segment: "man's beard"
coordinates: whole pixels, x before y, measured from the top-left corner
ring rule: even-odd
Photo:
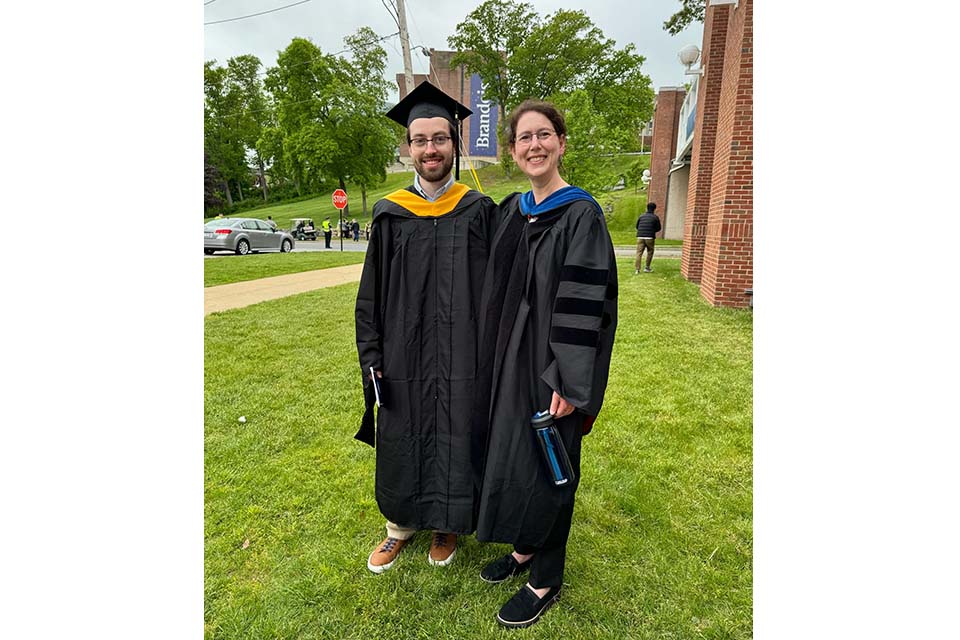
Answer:
[[[444,178],[452,171],[453,165],[453,159],[452,155],[444,158],[442,154],[438,154],[431,157],[423,156],[419,159],[414,161],[415,170],[422,180],[429,182],[436,182]],[[428,170],[423,167],[423,160],[438,158],[437,157],[441,158],[442,162],[437,168]]]

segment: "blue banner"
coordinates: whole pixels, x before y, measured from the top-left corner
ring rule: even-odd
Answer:
[[[471,79],[471,101],[469,109],[473,112],[468,121],[470,125],[470,135],[469,154],[473,156],[497,156],[497,132],[498,112],[496,103],[491,100],[484,100],[482,95],[485,88],[478,74],[472,74]]]

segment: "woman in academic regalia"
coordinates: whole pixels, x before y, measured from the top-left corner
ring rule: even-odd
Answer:
[[[480,493],[477,540],[511,543],[514,551],[490,563],[480,574],[485,581],[497,583],[530,570],[528,581],[499,611],[497,621],[508,628],[532,625],[559,597],[576,490],[580,480],[581,437],[590,429],[600,409],[606,385],[617,319],[617,280],[615,255],[600,205],[585,191],[566,183],[559,171],[567,140],[563,115],[550,103],[528,100],[514,110],[508,127],[512,158],[530,181],[531,191],[509,195],[500,205],[505,219],[497,231],[485,278],[481,322],[481,378],[475,406],[473,437],[484,457],[473,461]],[[574,480],[563,486],[553,484],[530,425],[534,413],[550,410],[570,459]]]

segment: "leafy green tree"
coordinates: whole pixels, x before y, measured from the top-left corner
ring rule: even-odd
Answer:
[[[223,202],[220,196],[220,187],[222,180],[215,166],[211,165],[208,160],[208,154],[204,151],[204,208],[205,218],[208,210],[220,208]]]
[[[633,184],[634,188],[634,193],[637,193],[642,181],[642,177],[645,167],[642,159],[639,159],[631,165],[624,176],[625,186]]]
[[[606,55],[597,60],[584,82],[584,88],[590,97],[593,108],[602,115],[609,129],[618,131],[617,138],[625,151],[635,149],[639,146],[642,127],[652,117],[655,94],[648,76],[642,72],[643,57],[635,53],[635,45],[629,44],[621,50],[615,49],[613,41],[607,41],[610,48]]]
[[[327,55],[307,39],[297,38],[279,55],[277,67],[268,70],[266,85],[276,101],[276,128],[267,130],[260,140],[263,144],[282,151],[281,165],[292,175],[298,190],[322,191],[336,185],[345,188],[348,181],[360,186],[366,214],[366,189],[385,180],[385,168],[392,158],[399,139],[399,132],[383,115],[383,107],[390,88],[384,77],[386,66],[386,54],[373,31],[365,27],[344,39],[351,54],[348,59]]]
[[[562,173],[567,181],[590,192],[603,204],[604,195],[619,177],[614,167],[614,155],[620,150],[622,143],[622,133],[610,128],[605,117],[595,109],[590,95],[585,89],[579,89],[569,94],[560,96],[555,99],[556,106],[563,110],[568,130],[566,149],[563,159]]]
[[[275,147],[279,146],[282,153],[281,161],[288,171],[294,183],[298,195],[322,190],[326,185],[327,179],[318,169],[318,154],[322,149],[322,131],[315,125],[325,110],[324,92],[333,78],[333,57],[322,54],[319,48],[307,39],[295,38],[278,56],[277,66],[268,69],[265,85],[273,96],[276,112],[276,126],[280,136],[274,135],[269,139]]]
[[[229,90],[234,96],[233,100],[239,107],[235,115],[237,132],[246,150],[250,152],[258,166],[263,197],[266,202],[268,196],[264,160],[257,143],[271,120],[270,108],[264,90],[263,82],[258,73],[262,62],[254,55],[243,55],[228,59],[227,72]]]
[[[508,65],[515,93],[507,107],[511,108],[526,98],[546,99],[556,95],[567,94],[583,86],[597,62],[603,58],[610,47],[602,33],[582,11],[560,10],[533,29],[529,37],[510,59]]]
[[[682,9],[670,17],[663,25],[664,30],[668,32],[672,35],[676,35],[686,28],[693,22],[703,22],[705,15],[705,0],[679,0],[682,5]]]
[[[204,66],[204,146],[210,162],[217,170],[223,181],[221,187],[226,197],[228,206],[233,204],[230,182],[234,180],[238,185],[247,173],[245,157],[245,148],[235,115],[240,108],[236,93],[230,91],[227,69],[216,65],[216,61],[207,61]]]
[[[500,113],[500,121],[504,123],[507,108],[512,105],[517,94],[508,65],[517,53],[522,50],[532,31],[542,20],[529,3],[517,3],[510,0],[486,0],[457,25],[454,35],[448,38],[448,44],[457,51],[450,62],[454,66],[463,64],[469,72],[478,74],[486,88],[483,98],[496,100]]]
[[[485,82],[501,81],[495,88],[487,87],[501,107],[501,124],[506,125],[508,112],[526,98],[548,99],[566,110],[569,121],[571,149],[565,160],[566,170],[582,187],[611,185],[610,158],[599,154],[610,154],[638,149],[641,126],[652,116],[654,95],[648,76],[641,71],[644,60],[631,43],[618,50],[615,41],[608,39],[583,11],[562,9],[543,19],[526,4],[521,5],[505,0],[487,0],[458,25],[456,34],[447,41],[459,50],[452,63],[465,63],[469,71],[479,73]],[[515,32],[510,41],[502,31],[504,24],[512,24]],[[501,150],[508,151],[506,140],[501,135]]]
[[[271,121],[264,126],[256,143],[256,150],[260,157],[270,162],[269,173],[269,180],[274,186],[287,184],[293,180],[284,157],[283,134],[276,121],[275,112],[271,110]]]
[[[259,75],[260,61],[253,55],[243,55],[229,59],[225,68],[216,65],[216,61],[207,61],[204,68],[205,88],[205,149],[210,160],[224,180],[223,188],[229,205],[233,205],[232,194],[235,186],[237,194],[242,201],[244,195],[243,187],[250,184],[251,176],[247,158],[251,156],[258,166],[263,190],[263,199],[267,199],[264,159],[257,145],[265,127],[272,119],[270,107]]]
[[[386,51],[378,44],[379,40],[374,30],[363,26],[354,35],[346,37],[344,41],[350,51],[350,59],[340,59],[338,81],[335,90],[344,108],[333,129],[337,143],[338,152],[332,160],[335,166],[347,168],[338,177],[341,188],[345,188],[345,179],[348,178],[361,189],[363,216],[367,215],[367,189],[386,180],[385,168],[393,158],[402,134],[402,128],[383,116],[383,107],[391,87],[385,79]],[[343,211],[349,216],[349,206]]]
[[[469,73],[479,74],[485,88],[483,98],[497,102],[499,112],[498,133],[501,165],[508,176],[513,165],[505,133],[508,106],[514,104],[517,91],[512,84],[512,76],[508,68],[509,62],[523,46],[532,31],[540,22],[540,17],[529,3],[518,3],[511,0],[486,0],[457,25],[454,35],[448,38],[448,45],[457,51],[450,63],[454,66],[463,64]]]

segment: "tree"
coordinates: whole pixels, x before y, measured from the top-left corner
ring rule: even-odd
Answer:
[[[268,69],[265,85],[274,97],[276,113],[276,127],[280,135],[270,138],[274,145],[282,148],[282,162],[289,172],[299,196],[306,190],[312,192],[319,191],[325,186],[326,178],[317,169],[317,154],[323,139],[313,139],[321,133],[316,126],[317,121],[324,111],[324,91],[333,78],[332,56],[325,56],[311,41],[301,38],[295,38],[278,56],[277,66]]]
[[[223,202],[219,195],[219,186],[223,182],[215,166],[211,165],[208,160],[208,154],[204,151],[204,212],[206,217],[208,210],[221,207]]]
[[[642,184],[642,180],[643,172],[646,168],[642,158],[638,158],[635,162],[631,164],[624,176],[624,186],[633,185],[635,194],[638,193],[639,186]]]
[[[447,41],[459,49],[452,63],[466,63],[468,71],[480,74],[485,82],[500,82],[487,90],[501,107],[501,124],[506,125],[508,112],[527,97],[550,100],[568,112],[571,148],[565,160],[567,174],[583,181],[579,186],[595,185],[605,188],[610,186],[610,158],[597,154],[628,151],[638,148],[641,126],[652,116],[654,95],[649,77],[642,72],[643,59],[632,44],[620,49],[598,29],[584,11],[559,10],[544,20],[527,4],[520,5],[504,0],[487,0],[458,25],[456,35]],[[517,37],[509,41],[503,30],[505,24],[512,24]],[[507,150],[506,141],[501,135],[501,150]]]
[[[663,25],[664,30],[668,32],[672,35],[677,35],[694,21],[703,22],[705,14],[705,0],[679,0],[682,5],[682,9],[670,17]]]
[[[469,72],[478,74],[486,88],[483,98],[495,100],[498,105],[501,123],[505,121],[506,111],[517,94],[508,69],[509,62],[524,46],[532,31],[540,22],[540,18],[529,3],[517,3],[510,0],[486,0],[457,25],[454,35],[448,38],[448,45],[456,49],[457,53],[452,57],[451,66],[463,64]]]
[[[233,202],[230,185],[231,180],[237,181],[247,174],[244,145],[237,126],[237,120],[234,116],[240,107],[236,93],[229,90],[229,85],[226,68],[216,66],[216,61],[207,61],[204,66],[204,146],[210,162],[217,170],[222,179],[222,187],[226,196],[228,206],[232,206]]]
[[[246,150],[252,153],[259,169],[263,198],[266,202],[268,195],[265,174],[264,160],[257,143],[271,119],[270,110],[264,91],[263,82],[259,77],[260,61],[255,55],[243,55],[228,59],[227,74],[229,90],[234,96],[233,100],[238,106],[238,111],[235,116],[237,133]]]
[[[512,85],[512,77],[508,69],[508,63],[527,40],[533,28],[539,24],[540,18],[529,3],[517,3],[510,0],[486,0],[457,25],[454,35],[448,38],[448,45],[458,51],[451,60],[452,67],[463,64],[469,73],[479,75],[485,88],[483,98],[496,101],[499,110],[498,133],[501,165],[509,177],[512,163],[505,134],[507,109],[514,101],[517,91]]]
[[[525,98],[547,99],[552,96],[568,94],[584,85],[596,63],[603,58],[611,47],[601,32],[582,11],[558,10],[555,14],[533,29],[528,39],[509,60],[508,66],[515,93],[509,105],[510,109]]]
[[[283,165],[292,173],[299,192],[301,185],[312,191],[319,191],[337,185],[344,189],[348,181],[360,186],[365,206],[367,188],[386,179],[385,168],[392,158],[399,139],[399,128],[393,128],[382,114],[389,88],[385,80],[386,54],[373,31],[365,27],[344,39],[351,53],[349,59],[324,54],[309,40],[297,38],[279,55],[277,67],[269,69],[266,84],[276,100],[276,130],[270,129],[261,140],[275,148],[282,148]]]
[[[251,155],[259,168],[263,198],[267,199],[264,159],[257,144],[272,116],[259,74],[260,62],[256,56],[244,55],[229,59],[226,67],[218,67],[215,61],[207,61],[204,66],[205,94],[205,120],[204,125],[205,147],[210,163],[216,167],[224,182],[223,187],[229,207],[233,204],[231,183],[236,185],[237,193],[241,200],[244,196],[243,187],[250,184],[250,171],[247,157]]]
[[[617,180],[618,176],[614,168],[614,155],[621,149],[623,133],[609,127],[604,116],[595,109],[590,95],[585,89],[579,89],[567,95],[558,97],[555,101],[557,107],[563,109],[568,131],[562,173],[568,182],[586,190],[602,201],[604,195]]]
[[[507,112],[528,97],[544,99],[586,87],[595,93],[598,106],[610,114],[627,97],[629,109],[642,111],[647,102],[652,106],[652,90],[645,94],[644,89],[649,87],[649,78],[639,71],[645,58],[636,54],[633,44],[617,51],[615,41],[607,39],[583,11],[560,10],[545,20],[535,13],[529,4],[517,4],[508,0],[487,0],[457,26],[455,35],[448,38],[448,44],[458,50],[450,64],[464,64],[469,72],[479,74],[486,87],[484,97],[496,100],[499,106],[501,122],[505,121]]]
[[[343,39],[350,50],[350,59],[341,59],[342,78],[347,83],[338,87],[338,93],[345,93],[352,112],[334,129],[339,138],[339,146],[349,158],[338,158],[333,161],[344,165],[348,159],[353,161],[350,167],[352,180],[361,190],[363,215],[367,216],[367,189],[386,180],[385,168],[392,159],[403,132],[401,127],[383,116],[383,108],[391,85],[383,78],[386,67],[386,52],[378,43],[379,39],[373,30],[363,26],[353,35]],[[341,176],[340,188],[346,187]],[[349,215],[349,206],[344,213]]]

